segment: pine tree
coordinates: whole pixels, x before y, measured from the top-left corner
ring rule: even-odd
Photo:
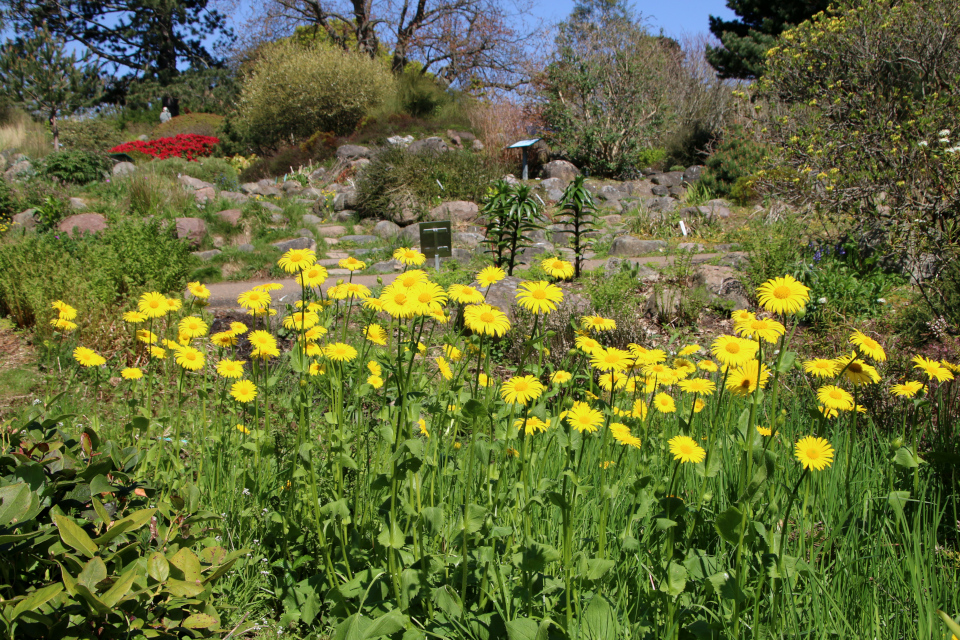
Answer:
[[[0,49],[0,82],[8,96],[25,106],[29,111],[42,113],[49,120],[53,136],[54,151],[59,150],[58,116],[75,114],[81,108],[90,104],[99,93],[102,85],[97,69],[89,61],[89,53],[79,58],[73,53],[66,54],[63,40],[55,37],[44,27],[38,27],[27,37],[8,42]]]
[[[824,10],[829,6],[831,0],[727,0],[727,7],[740,16],[740,20],[724,20],[716,16],[710,16],[710,32],[722,42],[723,47],[708,47],[707,58],[721,78],[755,79],[762,75],[767,51],[774,46],[775,40],[782,32]]]

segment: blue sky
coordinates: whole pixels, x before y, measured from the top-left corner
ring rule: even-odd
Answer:
[[[651,29],[657,32],[661,27],[667,36],[678,36],[685,33],[692,34],[700,32],[707,33],[709,25],[708,18],[711,14],[730,19],[737,16],[726,7],[725,0],[634,0],[633,8],[648,19]],[[574,0],[536,0],[533,12],[538,16],[551,22],[559,22],[568,16],[574,4]]]

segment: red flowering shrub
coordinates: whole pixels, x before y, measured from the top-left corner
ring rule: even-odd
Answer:
[[[171,157],[180,157],[191,161],[201,157],[206,157],[211,155],[215,146],[219,143],[219,139],[215,137],[193,134],[179,134],[173,137],[168,137],[147,141],[132,141],[110,148],[109,153],[125,153],[136,152],[143,153],[158,159],[165,159]]]

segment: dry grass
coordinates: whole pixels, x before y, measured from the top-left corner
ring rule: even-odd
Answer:
[[[35,121],[26,114],[16,111],[10,122],[0,127],[0,151],[15,149],[34,159],[43,157],[52,152],[52,137],[46,125]]]
[[[505,147],[519,140],[530,137],[532,131],[536,130],[538,116],[527,106],[505,99],[494,101],[479,101],[467,107],[466,114],[474,130],[484,144],[488,154],[499,157],[503,156]],[[513,153],[510,158],[517,154]]]

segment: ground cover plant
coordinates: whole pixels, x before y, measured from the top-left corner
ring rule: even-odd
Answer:
[[[217,137],[194,134],[178,134],[174,136],[145,141],[141,140],[130,141],[114,147],[109,150],[110,153],[138,153],[162,160],[167,158],[174,157],[192,160],[202,157],[210,156],[219,141]]]
[[[484,300],[506,273],[494,266],[481,270],[473,286],[454,284],[445,289],[430,280],[420,252],[402,247],[393,255],[407,267],[392,283],[372,289],[347,278],[324,290],[327,273],[310,250],[288,250],[277,265],[298,280],[303,300],[291,304],[273,300],[273,284],[255,286],[238,297],[248,316],[217,320],[204,310],[210,289],[194,281],[183,298],[148,290],[134,305],[118,309],[123,345],[109,361],[91,348],[77,300],[56,300],[44,319],[59,332],[43,356],[59,370],[43,412],[28,419],[62,430],[64,439],[109,438],[136,457],[160,500],[176,499],[214,514],[221,539],[196,541],[231,552],[252,550],[222,575],[210,606],[224,630],[259,616],[275,629],[315,638],[627,638],[944,637],[943,612],[959,610],[956,482],[958,389],[956,362],[887,351],[877,339],[855,330],[829,353],[803,361],[790,346],[799,314],[810,301],[808,287],[786,275],[758,286],[759,313],[735,313],[733,333],[667,350],[610,342],[617,322],[599,315],[576,314],[573,349],[549,354],[549,320],[564,309],[564,289],[547,281],[523,281],[515,298],[520,312],[533,320],[508,359],[498,357],[504,337],[519,330],[513,318]],[[55,572],[38,584],[37,603],[67,580]],[[52,598],[36,605],[38,625],[55,616],[61,603]],[[76,527],[93,532],[100,512],[81,513]],[[338,265],[354,274],[367,265],[347,257]],[[150,619],[129,637],[161,631]],[[11,434],[28,427],[25,416],[13,422]],[[147,577],[151,564],[128,570]]]

